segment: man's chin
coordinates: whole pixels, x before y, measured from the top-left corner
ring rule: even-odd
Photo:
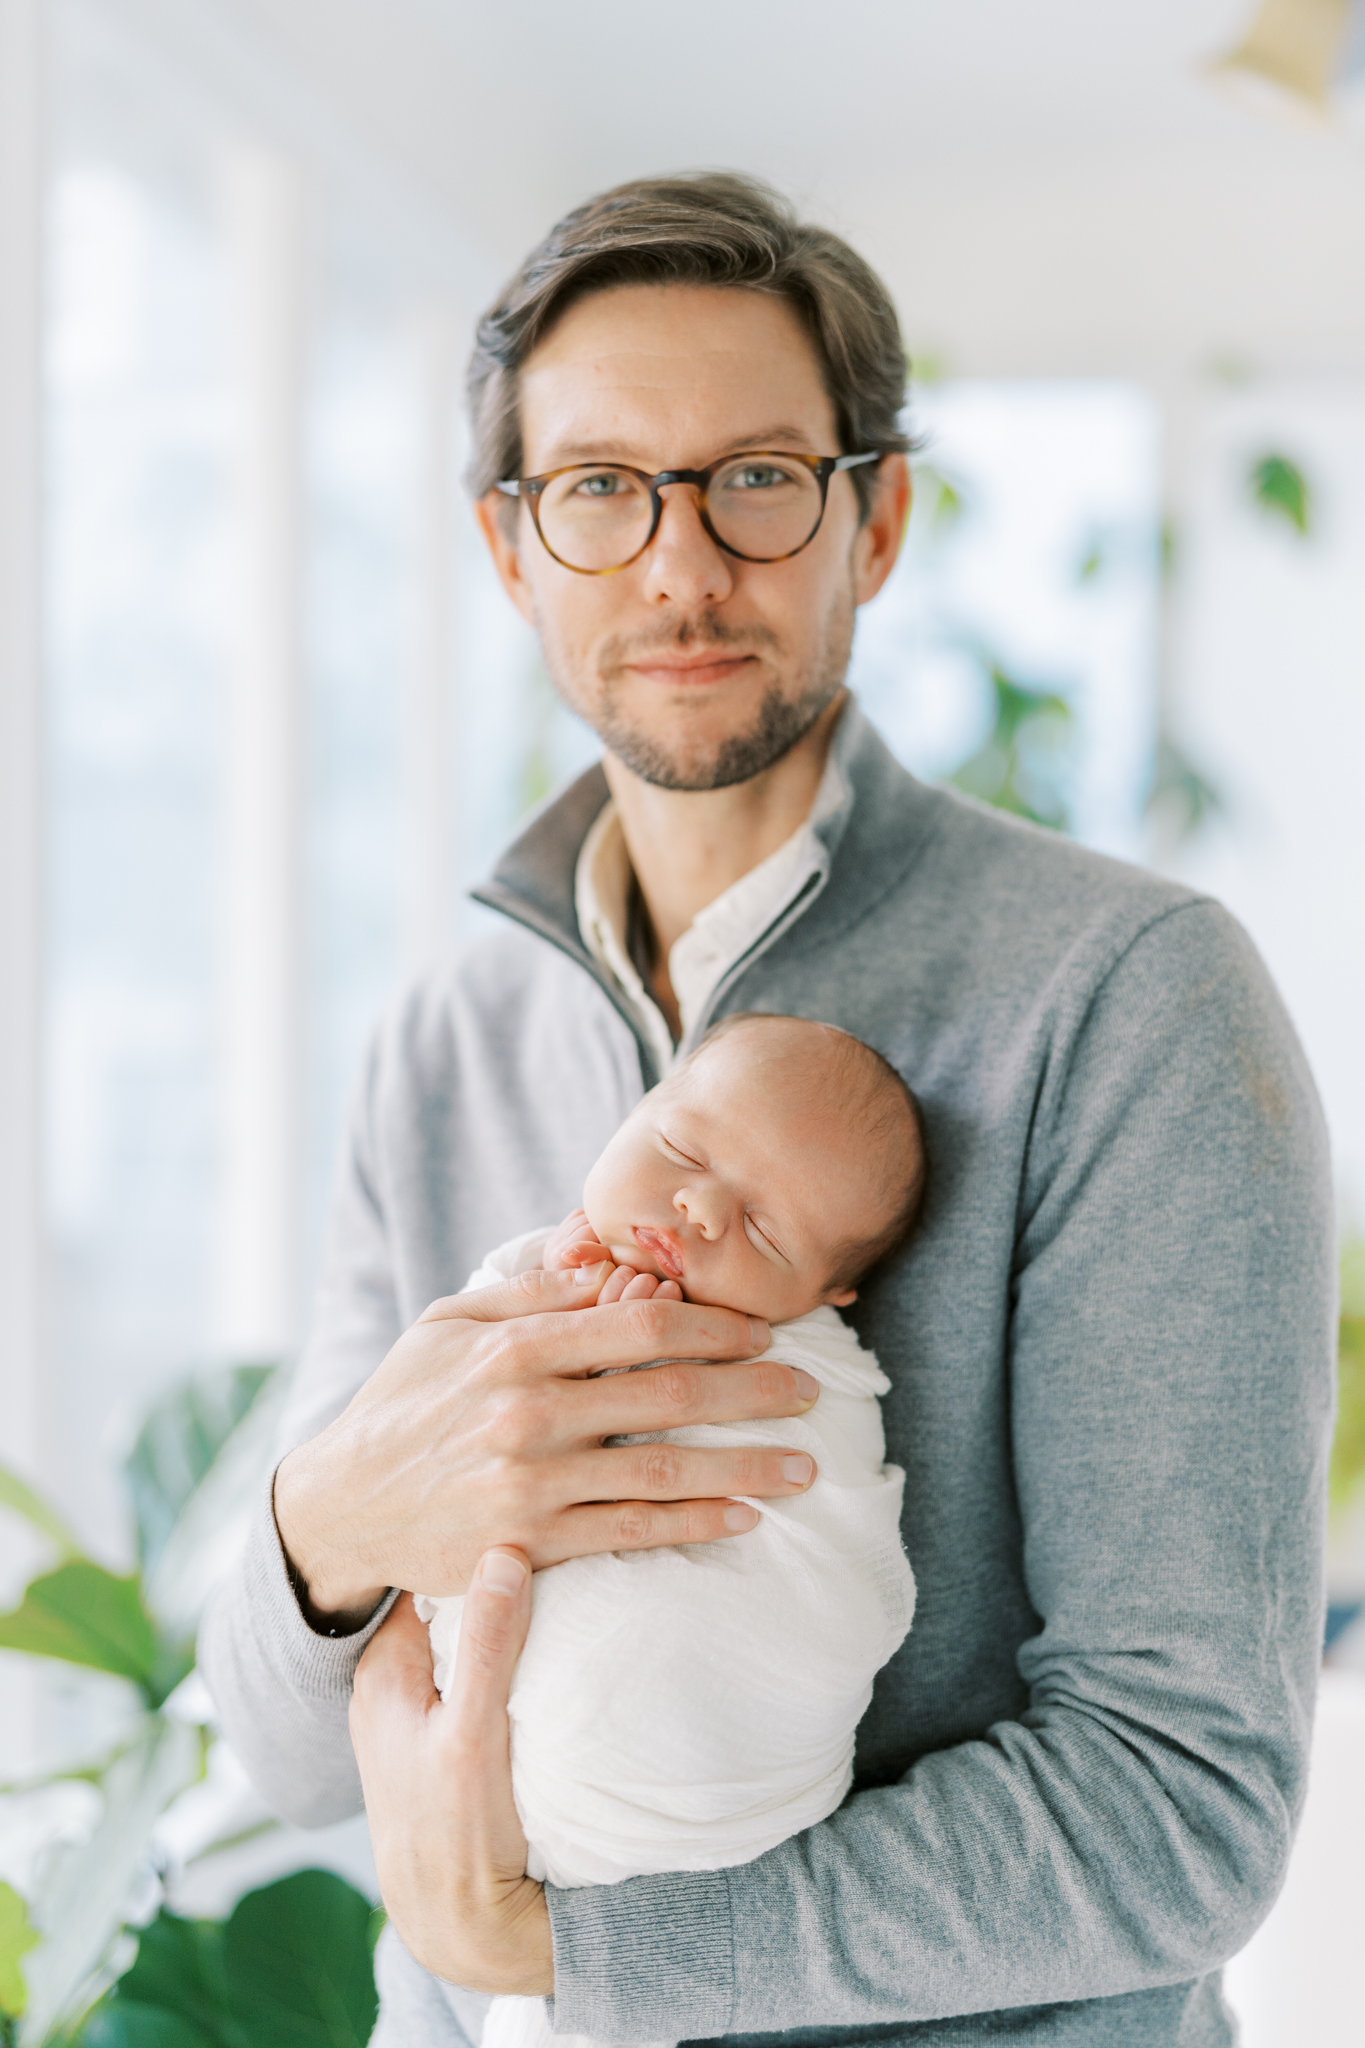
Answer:
[[[779,761],[803,738],[843,687],[841,680],[807,690],[795,699],[785,698],[776,685],[770,686],[739,730],[703,732],[698,725],[711,725],[711,719],[678,719],[678,731],[659,730],[661,722],[635,719],[609,703],[594,723],[603,743],[623,765],[642,780],[656,787],[684,792],[709,791],[748,782]]]

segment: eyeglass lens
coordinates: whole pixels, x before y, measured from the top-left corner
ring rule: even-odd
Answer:
[[[654,514],[650,491],[636,475],[608,464],[568,470],[553,479],[538,497],[539,524],[546,544],[563,563],[585,571],[613,569],[631,560],[644,547]],[[741,457],[714,472],[707,494],[707,512],[718,539],[741,555],[753,560],[776,560],[805,545],[819,522],[822,504],[821,484],[805,465],[765,456],[761,459]]]

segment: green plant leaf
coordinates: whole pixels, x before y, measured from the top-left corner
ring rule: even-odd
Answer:
[[[144,1601],[157,1623],[172,1640],[187,1643],[195,1635],[208,1591],[225,1576],[246,1540],[252,1514],[257,1512],[275,1453],[279,1412],[287,1386],[286,1375],[269,1374],[257,1382],[255,1395],[233,1429],[219,1443],[211,1461],[187,1499],[143,1579]],[[265,1368],[236,1368],[224,1376],[240,1383],[242,1372],[256,1374]]]
[[[144,1576],[156,1565],[177,1521],[225,1445],[273,1379],[275,1366],[257,1363],[200,1373],[178,1387],[149,1411],[123,1469],[133,1504]]]
[[[1304,474],[1290,458],[1274,452],[1265,455],[1252,465],[1248,481],[1253,502],[1263,510],[1286,521],[1304,538],[1309,535],[1312,516],[1310,487]]]
[[[159,1647],[155,1631],[142,1603],[138,1577],[116,1577],[95,1563],[84,1559],[69,1562],[30,1583],[19,1608],[0,1615],[0,1646],[121,1675],[148,1689],[157,1663]]]
[[[245,1896],[234,1909],[224,1932],[224,1954],[230,2007],[252,2043],[269,2043],[271,2048],[363,2048],[373,2028],[377,2006],[369,1937],[372,1909],[370,1901],[334,1873],[308,1869]]]
[[[996,662],[988,665],[995,706],[994,726],[982,746],[948,778],[952,786],[995,807],[1038,824],[1065,831],[1069,825],[1069,814],[1061,788],[1068,766],[1073,713],[1065,698],[1055,692],[1034,689],[1014,682]]]
[[[76,2048],[216,2048],[220,2036],[204,2034],[177,2012],[116,1997],[102,2002],[91,2011],[76,2037]]]
[[[147,1714],[135,1739],[110,1763],[100,1783],[105,1806],[93,1836],[86,1842],[59,1851],[31,1902],[32,1917],[44,1936],[27,1969],[30,1999],[19,2033],[25,2048],[45,2044],[54,2028],[85,2008],[92,1974],[98,1970],[126,1916],[133,1887],[147,1860],[152,1832],[168,1804],[203,1773],[199,1729],[161,1714]]]
[[[38,1945],[41,1937],[29,1922],[26,1902],[8,1883],[0,1882],[0,2013],[16,2018],[23,2013],[27,2000],[27,1988],[21,1966],[21,1958]]]
[[[1194,835],[1206,821],[1222,813],[1225,808],[1221,794],[1168,730],[1158,732],[1152,779],[1144,804],[1144,813],[1159,825],[1170,845],[1179,845]]]
[[[55,1545],[64,1559],[82,1556],[82,1547],[73,1533],[53,1508],[47,1503],[12,1469],[0,1465],[0,1506],[20,1516]]]
[[[154,2008],[171,2016],[215,2048],[252,2048],[246,2033],[230,2018],[223,1952],[223,1927],[217,1921],[184,1919],[163,1909],[138,1935],[138,1956],[103,2005],[115,2008],[129,2003],[139,2012]],[[80,2048],[86,2048],[86,2035],[83,2031]]]
[[[1365,1315],[1343,1314],[1339,1324],[1338,1405],[1329,1469],[1329,1499],[1332,1510],[1337,1513],[1348,1505],[1365,1479]]]
[[[913,480],[915,499],[927,517],[930,530],[935,536],[945,533],[957,523],[967,508],[962,488],[931,463],[921,460],[914,465]]]

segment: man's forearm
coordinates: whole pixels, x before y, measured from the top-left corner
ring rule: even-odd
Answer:
[[[1082,1715],[1064,1710],[922,1760],[904,1784],[859,1795],[831,1818],[750,1865],[727,1871],[636,1879],[611,1887],[546,1892],[554,1938],[557,2030],[611,2039],[702,2038],[820,2025],[858,2027],[934,2020],[951,2015],[1128,1995],[1202,1976],[1242,1945],[1274,1893],[1288,1848],[1287,1803],[1272,1785],[1254,1802],[1230,1776],[1223,1784],[1174,1747],[1150,1761]],[[1188,1810],[1170,1793],[1183,1777],[1190,1792]]]

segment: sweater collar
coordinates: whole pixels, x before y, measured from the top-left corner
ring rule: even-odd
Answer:
[[[783,930],[799,917],[803,940],[848,927],[866,913],[917,857],[944,799],[901,768],[851,695],[832,738],[823,801],[810,826],[823,856],[820,870],[789,915],[778,921]],[[522,923],[577,961],[604,989],[638,1034],[638,1021],[625,1010],[611,978],[583,943],[576,914],[575,881],[579,853],[610,794],[602,767],[598,763],[546,801],[504,852],[488,880],[471,892],[475,900]]]

